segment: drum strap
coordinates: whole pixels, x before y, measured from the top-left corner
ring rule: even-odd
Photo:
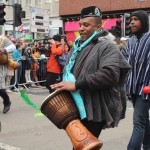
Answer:
[[[77,78],[79,75],[79,74],[81,71],[83,67],[83,65],[84,65],[87,58],[90,53],[94,48],[96,45],[96,44],[92,46],[92,47],[84,59],[82,63],[75,76],[76,78],[77,80]]]

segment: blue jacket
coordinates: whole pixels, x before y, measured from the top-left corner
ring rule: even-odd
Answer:
[[[22,61],[19,61],[22,56],[22,51],[17,49],[13,51],[12,56],[14,60],[19,62],[19,65],[22,65]]]

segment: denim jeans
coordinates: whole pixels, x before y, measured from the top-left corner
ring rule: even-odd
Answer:
[[[15,86],[17,87],[15,88],[18,88],[18,84],[20,84],[20,80],[22,72],[22,66],[19,66],[17,72],[17,82]]]
[[[143,150],[150,150],[150,123],[149,116],[150,104],[150,100],[144,100],[143,101],[142,96],[137,95],[133,95],[132,98],[133,105],[134,109],[133,120],[133,130],[131,138],[128,145],[127,150],[141,150],[142,145],[143,143]]]

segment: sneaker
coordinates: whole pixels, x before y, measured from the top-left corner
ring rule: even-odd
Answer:
[[[33,83],[32,82],[31,87],[35,87],[37,86]]]
[[[21,90],[25,89],[22,87],[17,88],[20,90]]]
[[[28,81],[25,83],[29,84],[32,82]]]
[[[10,108],[11,103],[10,101],[8,105],[4,105],[3,113],[4,113],[8,112]]]
[[[16,88],[12,91],[15,92],[19,92],[19,89],[16,89]]]
[[[30,84],[34,82],[30,80],[26,82],[26,83]]]
[[[35,87],[42,88],[42,86],[40,85],[38,85]]]
[[[13,92],[9,89],[6,89],[7,94],[8,93],[9,93]]]

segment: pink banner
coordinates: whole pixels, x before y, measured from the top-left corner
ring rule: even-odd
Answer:
[[[121,18],[115,18],[111,19],[103,19],[102,22],[102,27],[105,29],[110,30],[112,26],[116,26],[116,22],[117,20],[121,20]],[[79,29],[79,22],[77,21],[73,21],[71,22],[65,22],[65,29],[66,33],[68,31],[78,31]]]
[[[78,31],[79,29],[79,22],[77,21],[73,21],[71,22],[65,22],[65,29],[66,33],[68,31]]]
[[[116,22],[117,20],[121,20],[121,18],[114,18],[112,19],[103,19],[102,22],[102,26],[104,29],[111,30],[112,25],[113,26],[116,26]]]
[[[73,43],[74,41],[79,35],[79,31],[78,33],[79,27],[79,22],[77,21],[73,21],[75,22],[65,22],[65,31],[67,36],[68,42],[70,39]],[[117,20],[121,20],[121,18],[115,18],[111,19],[103,19],[102,22],[102,26],[104,29],[111,30],[112,26],[116,26],[116,22]]]

